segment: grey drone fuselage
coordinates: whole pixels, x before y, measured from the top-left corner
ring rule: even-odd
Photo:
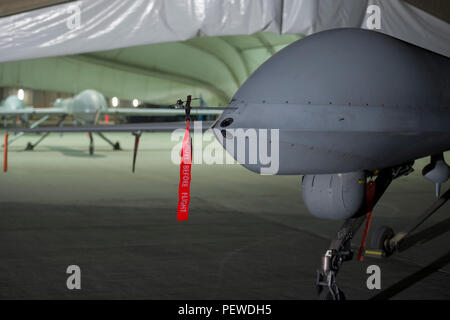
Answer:
[[[416,46],[378,32],[359,29],[346,28],[321,32],[297,41],[276,54],[255,71],[236,93],[229,106],[213,127],[221,131],[233,129],[279,129],[279,168],[276,174],[289,175],[334,175],[348,173],[356,173],[392,167],[429,155],[438,154],[450,149],[450,59]],[[248,169],[259,173],[265,165],[259,161],[255,163],[240,163]],[[219,142],[234,156],[235,151],[226,146],[231,136],[226,138],[216,133]],[[349,211],[345,214],[338,218],[350,216]]]
[[[103,112],[107,111],[108,107],[107,101],[104,96],[100,93],[94,90],[84,90],[72,98],[58,99],[53,103],[53,107],[58,108],[62,108],[66,109],[67,113],[75,116],[79,120],[86,124],[94,124],[97,117],[97,112]]]
[[[230,105],[215,125],[217,129],[248,128],[280,129],[280,166],[278,174],[306,174],[339,173],[363,170],[373,170],[396,165],[425,156],[445,151],[450,149],[450,59],[375,31],[348,28],[322,32],[300,40],[282,50],[267,61],[246,81],[233,98]],[[261,164],[242,164],[250,170],[260,172]],[[220,127],[220,122],[227,118],[232,118],[233,122],[225,128]]]

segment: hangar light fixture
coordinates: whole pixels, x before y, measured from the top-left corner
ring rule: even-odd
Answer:
[[[132,103],[133,107],[138,107],[139,103],[140,102],[136,99],[133,99]]]
[[[118,107],[119,103],[119,99],[117,97],[113,97],[111,103],[112,101],[112,106],[114,107]]]
[[[23,89],[19,89],[17,95],[17,96],[20,100],[24,100],[24,91]]]

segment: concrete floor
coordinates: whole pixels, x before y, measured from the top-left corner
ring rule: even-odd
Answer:
[[[308,213],[301,199],[300,176],[259,176],[237,165],[193,165],[192,194],[189,221],[177,223],[176,214],[179,167],[171,163],[170,152],[173,145],[168,134],[155,133],[142,136],[136,174],[130,173],[133,139],[130,134],[109,134],[113,141],[119,140],[125,150],[113,152],[103,141],[96,140],[97,152],[93,157],[87,154],[88,139],[85,134],[52,135],[33,152],[22,151],[27,141],[36,140],[37,136],[26,137],[11,145],[9,155],[9,172],[0,176],[0,298],[24,299],[73,298],[200,299],[315,299],[315,271],[340,222],[318,220]],[[368,259],[362,263],[354,261],[345,264],[339,276],[339,283],[349,299],[368,299],[378,292],[366,289],[366,266],[377,263],[382,269],[382,288],[386,288],[414,273],[449,251],[449,203],[422,230],[434,223],[441,221],[442,234],[399,255],[385,260]],[[434,186],[419,175],[426,161],[418,161],[416,173],[395,181],[374,211],[373,228],[385,224],[400,230],[434,200]],[[396,299],[450,299],[450,268],[447,266],[397,295]],[[66,287],[66,267],[73,264],[81,266],[82,290],[69,291]]]

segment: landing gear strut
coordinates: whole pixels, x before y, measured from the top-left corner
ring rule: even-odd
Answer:
[[[97,135],[113,147],[113,150],[122,150],[119,142],[114,143],[110,140],[104,135],[100,132],[96,132]],[[88,134],[90,141],[89,150],[89,154],[92,155],[94,154],[94,141],[93,136],[91,132],[88,132]]]
[[[366,213],[370,210],[366,204],[351,218],[347,219],[338,231],[335,239],[331,243],[329,248],[322,258],[322,267],[317,271],[316,286],[319,298],[320,300],[344,300],[345,296],[341,289],[337,286],[336,278],[341,266],[345,261],[349,261],[353,259],[354,253],[351,246],[351,242],[354,236],[366,219]],[[385,192],[393,179],[408,174],[413,171],[412,167],[413,163],[409,163],[403,166],[381,170],[375,180],[375,187],[372,204],[374,206]]]
[[[48,136],[50,135],[50,132],[47,132],[43,135],[33,144],[30,142],[28,142],[26,147],[25,150],[28,151],[33,151],[36,146],[41,142]],[[44,122],[49,118],[49,116],[45,116],[31,125],[30,128],[34,128],[37,127]],[[66,115],[62,115],[64,116],[61,116],[57,124],[57,126],[61,126],[66,117]],[[23,132],[20,132],[18,136],[24,135],[23,134]],[[9,142],[10,144],[13,140]]]
[[[26,151],[30,151],[34,150],[35,147],[47,137],[50,133],[51,132],[48,132],[41,136],[33,145],[31,142],[30,143],[29,141],[25,149]]]
[[[120,143],[118,142],[114,143],[110,140],[104,135],[102,134],[104,133],[98,132],[96,133],[105,141],[113,147],[113,150],[122,150],[120,146]]]
[[[89,149],[89,154],[92,155],[93,155],[94,151],[94,143],[93,136],[91,132],[88,132],[88,136],[90,140]]]
[[[352,260],[354,254],[351,245],[351,240],[356,232],[365,220],[365,216],[361,216],[356,218],[351,218],[345,221],[344,225],[339,230],[337,233],[337,237],[333,240],[329,248],[322,258],[322,266],[317,272],[316,286],[320,301],[321,300],[345,300],[342,290],[337,287],[336,279],[339,269],[344,262]]]

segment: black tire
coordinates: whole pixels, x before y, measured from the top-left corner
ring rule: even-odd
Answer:
[[[395,234],[392,228],[391,228],[387,226],[382,226],[375,230],[371,237],[371,244],[372,248],[384,251],[387,255],[391,253],[389,248],[387,248],[385,244],[387,239],[388,240],[392,239]]]
[[[320,293],[318,299],[319,300],[335,300],[332,295],[330,290],[328,288],[324,288]],[[337,300],[346,300],[345,294],[344,294],[342,290],[338,289],[339,291],[339,299]]]
[[[30,142],[29,141],[25,149],[27,151],[33,151],[34,149],[34,147],[32,143]]]

